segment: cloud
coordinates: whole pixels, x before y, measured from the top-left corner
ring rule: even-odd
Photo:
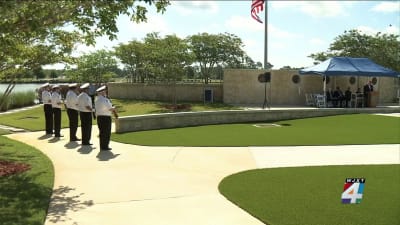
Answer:
[[[369,35],[374,35],[379,32],[379,31],[371,27],[365,26],[360,26],[356,27],[356,30],[360,31],[360,33],[361,33]]]
[[[264,29],[265,25],[263,24],[258,23],[253,19],[251,17],[239,16],[232,16],[225,22],[225,26],[230,29],[234,31],[247,32],[245,31],[254,32],[258,32],[256,33],[264,32]],[[283,30],[269,23],[268,24],[268,33],[271,37],[280,38],[288,38],[288,39],[301,37],[302,35]]]
[[[400,28],[397,26],[392,25],[388,27],[384,30],[384,33],[399,35],[400,35]]]
[[[372,11],[381,12],[389,13],[394,12],[399,12],[400,10],[400,3],[399,1],[396,1],[392,2],[382,2],[376,5],[372,8]]]
[[[271,6],[276,9],[286,9],[299,10],[304,13],[312,17],[333,17],[342,15],[346,15],[345,8],[350,6],[354,4],[353,2],[345,2],[323,1],[310,1],[312,2],[303,1],[299,2],[295,1],[271,1]]]
[[[171,29],[163,17],[157,14],[148,17],[148,21],[147,22],[143,22],[138,24],[130,21],[129,17],[125,16],[124,16],[119,20],[117,25],[119,29],[119,37],[124,37],[125,39],[118,40],[121,42],[125,42],[129,41],[134,37],[144,37],[148,33],[155,32],[159,32],[161,36],[162,35],[169,34]]]
[[[264,24],[261,24],[257,22],[252,18],[249,16],[231,16],[225,23],[226,27],[235,30],[246,30],[255,32],[264,30]]]
[[[381,30],[366,26],[358,26],[356,29],[360,31],[362,33],[369,35],[374,35],[378,33],[379,32],[387,34],[392,34],[399,35],[400,33],[399,27],[391,25],[387,27],[382,30],[381,28]]]
[[[181,15],[185,15],[185,16],[193,14],[194,12],[201,11],[203,14],[205,10],[205,12],[214,14],[218,12],[219,8],[217,3],[212,1],[171,1],[171,6],[175,8]]]
[[[283,38],[292,39],[299,38],[303,36],[302,34],[293,33],[288,31],[283,30],[271,24],[268,24],[268,34],[272,36],[270,37],[280,38],[278,39]]]
[[[313,45],[317,45],[319,46],[326,45],[326,41],[323,40],[318,38],[311,38],[309,41],[310,44]]]
[[[263,58],[263,54],[264,54],[263,50],[262,50],[264,46],[261,46],[259,45],[260,43],[254,39],[250,38],[247,38],[242,40],[244,45],[243,49],[253,60],[258,61],[262,60]]]

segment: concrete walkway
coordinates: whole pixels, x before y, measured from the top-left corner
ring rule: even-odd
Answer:
[[[329,146],[277,147],[212,148],[184,147],[150,147],[129,145],[112,142],[110,146],[114,149],[110,152],[99,152],[97,133],[97,127],[93,126],[92,142],[94,147],[82,146],[75,142],[69,143],[68,129],[61,130],[65,137],[58,139],[46,136],[41,132],[18,133],[7,135],[8,137],[31,145],[44,152],[52,161],[55,168],[55,177],[54,190],[45,224],[74,225],[233,225],[249,225],[264,224],[224,198],[218,191],[218,184],[224,177],[240,171],[259,168],[318,165],[369,164],[400,164],[400,145]]]

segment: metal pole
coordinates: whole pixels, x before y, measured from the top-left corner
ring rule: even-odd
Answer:
[[[267,104],[267,92],[266,88],[267,86],[267,82],[264,82],[265,86],[264,84],[265,87],[264,92],[264,99],[263,108],[264,110]]]
[[[265,7],[264,14],[265,12],[264,21],[265,19],[264,26],[264,68],[265,70],[269,69],[268,66],[268,19],[267,15],[268,7],[267,8],[268,2],[269,1],[265,0]],[[268,109],[269,107],[267,96],[267,82],[265,82],[265,87],[264,94],[265,94],[264,98],[263,109],[268,105]],[[270,88],[271,90],[271,87]]]
[[[326,93],[326,81],[327,77],[328,76],[324,75],[324,79],[323,90],[324,102],[325,108],[327,108]]]
[[[264,69],[269,69],[267,68],[268,60],[268,19],[267,15],[268,7],[267,9],[268,1],[266,0],[265,3],[265,8],[264,13],[265,11],[265,16],[264,31],[265,29],[264,38]]]

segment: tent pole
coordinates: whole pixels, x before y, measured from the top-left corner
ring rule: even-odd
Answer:
[[[325,108],[327,108],[326,93],[326,75],[324,75],[324,79],[323,90],[323,94],[324,98]]]

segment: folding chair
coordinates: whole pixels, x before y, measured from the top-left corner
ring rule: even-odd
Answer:
[[[315,103],[313,95],[309,93],[306,93],[305,95],[306,101],[306,105],[309,106],[315,106]]]
[[[324,108],[326,107],[324,95],[320,95],[320,94],[316,96],[316,106],[319,108]]]

